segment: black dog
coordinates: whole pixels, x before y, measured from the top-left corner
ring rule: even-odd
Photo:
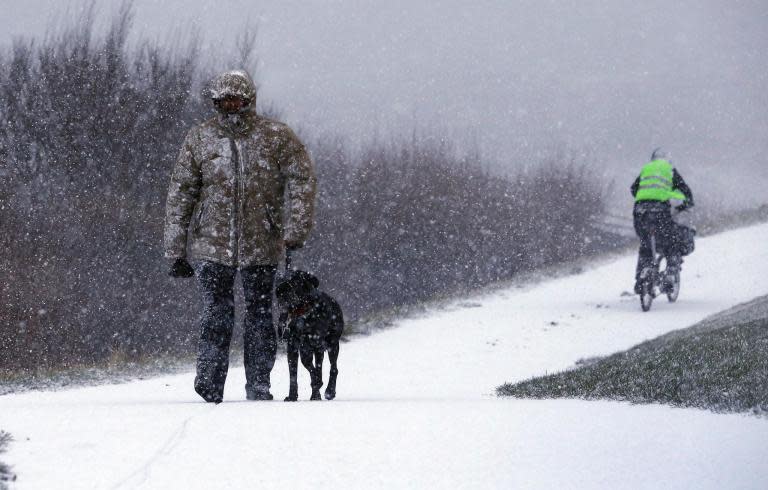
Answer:
[[[320,391],[322,384],[322,365],[325,351],[328,351],[331,368],[325,398],[331,401],[335,396],[338,371],[337,362],[339,351],[339,341],[343,331],[344,323],[342,311],[339,305],[332,297],[318,289],[319,281],[315,276],[304,271],[288,270],[287,277],[279,283],[276,289],[276,295],[281,311],[278,327],[280,337],[287,342],[287,354],[290,378],[289,393],[284,401],[296,401],[298,397],[297,368],[299,356],[303,365],[310,372],[312,392],[310,400],[321,400]]]

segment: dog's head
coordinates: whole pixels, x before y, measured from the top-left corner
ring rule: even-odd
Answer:
[[[319,285],[319,280],[312,274],[308,272],[299,270],[294,270],[279,282],[276,288],[276,296],[279,303],[282,307],[289,310],[301,307],[313,298]]]

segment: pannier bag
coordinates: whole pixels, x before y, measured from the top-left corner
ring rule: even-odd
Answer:
[[[682,256],[686,256],[692,253],[695,248],[695,242],[694,242],[696,231],[694,228],[679,224],[677,224],[677,244],[679,252]]]

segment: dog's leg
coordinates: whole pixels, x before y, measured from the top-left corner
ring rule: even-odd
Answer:
[[[324,357],[324,351],[321,347],[321,349],[315,350],[314,355],[315,364],[314,365],[315,372],[313,384],[312,388],[312,400],[321,400],[320,391],[319,391],[323,384],[322,377],[322,368]]]
[[[330,370],[328,382],[325,392],[325,397],[328,401],[334,399],[336,394],[336,382],[338,373],[337,362],[340,347],[338,340],[334,340],[329,347],[328,351],[330,364]]]
[[[298,397],[297,371],[299,356],[299,351],[298,346],[295,341],[292,340],[288,342],[287,349],[287,355],[289,370],[289,376],[290,380],[289,385],[289,393],[285,400],[286,401],[297,401]]]
[[[311,349],[302,347],[300,350],[300,354],[301,362],[308,371],[310,375],[311,380],[312,394],[310,400],[321,400],[315,366],[313,359],[313,352]]]

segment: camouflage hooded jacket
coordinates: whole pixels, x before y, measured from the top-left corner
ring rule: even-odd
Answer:
[[[283,124],[259,116],[251,109],[234,115],[220,114],[192,129],[186,136],[171,177],[166,206],[164,244],[166,258],[185,258],[189,247],[189,259],[207,260],[239,268],[278,263],[284,250],[284,243],[303,243],[312,228],[316,180],[312,163],[304,147],[290,128]],[[255,103],[255,87],[249,76],[243,72],[236,71],[222,74],[213,82],[213,95],[247,95]]]

